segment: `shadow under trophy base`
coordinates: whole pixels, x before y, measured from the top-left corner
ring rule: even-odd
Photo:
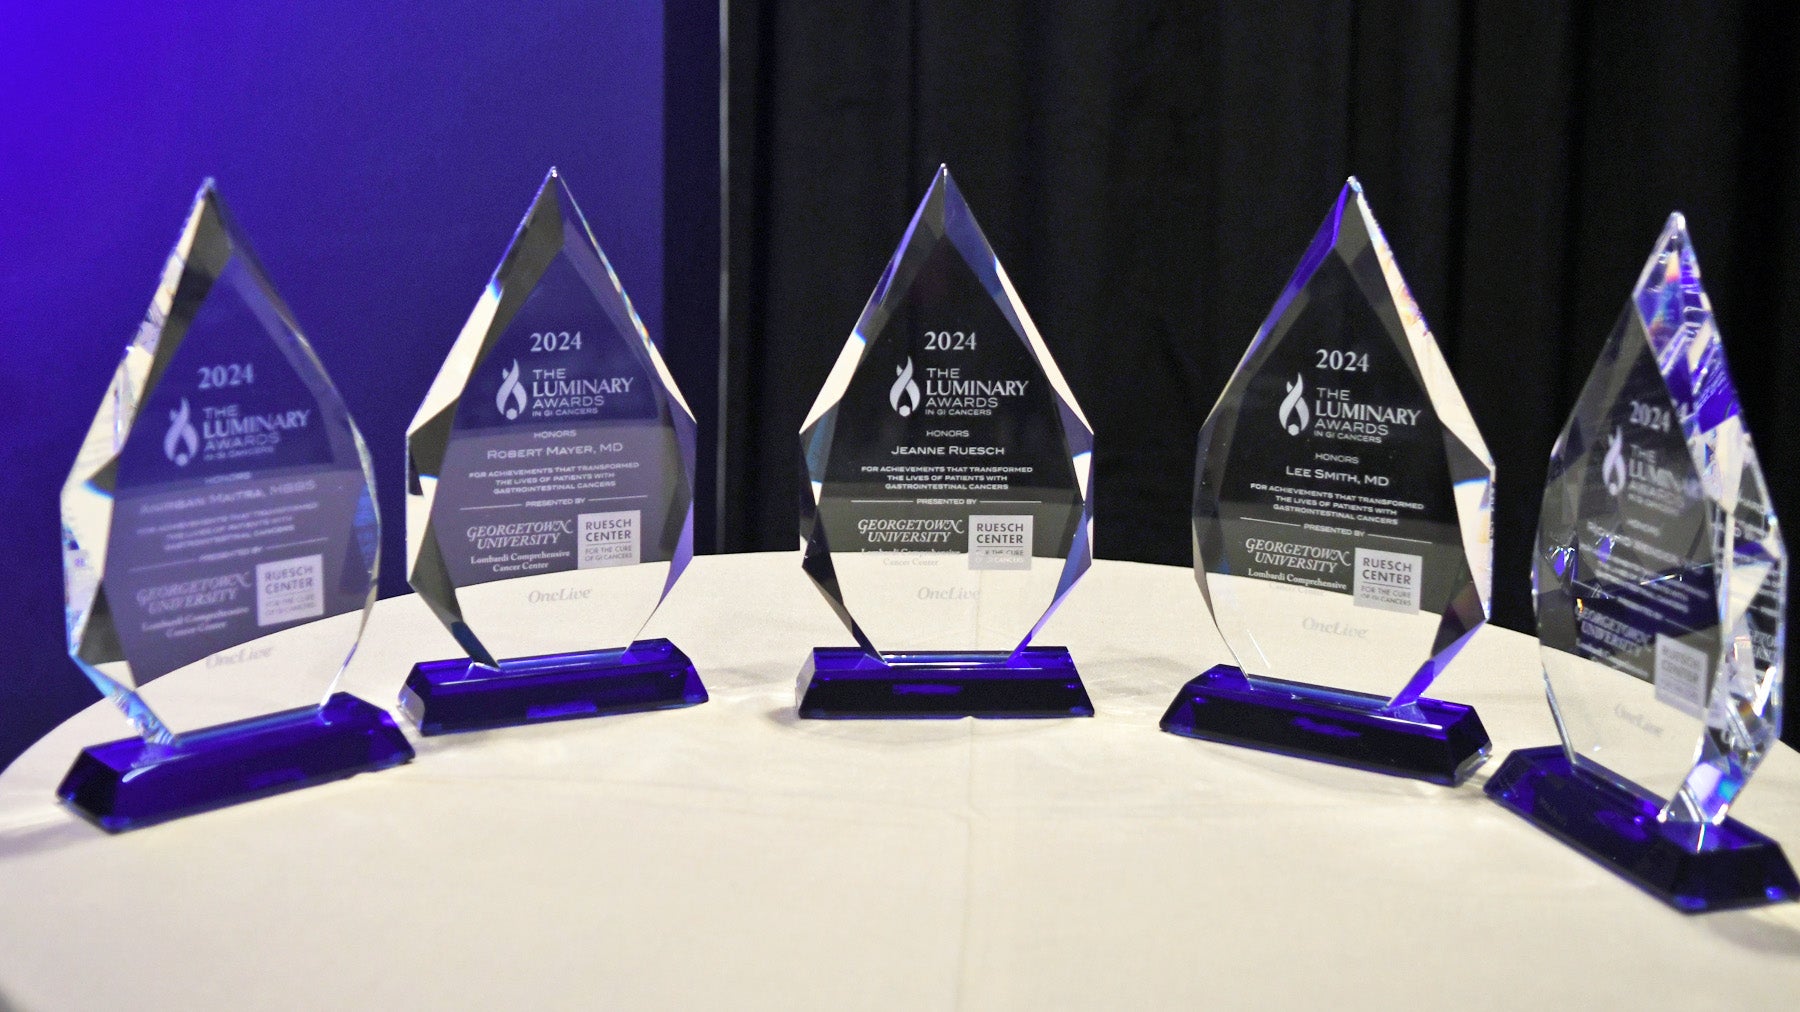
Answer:
[[[1160,723],[1167,732],[1448,785],[1459,784],[1486,760],[1492,745],[1478,716],[1470,706],[1427,698],[1424,693],[1488,618],[1493,461],[1354,178],[1347,183],[1206,420],[1198,442],[1193,518],[1195,574],[1213,621],[1238,663],[1213,667],[1181,688]]]
[[[559,171],[551,168],[408,430],[410,582],[468,654],[413,665],[400,696],[401,707],[426,735],[689,706],[709,698],[695,667],[668,639],[636,639],[692,558],[693,487],[696,441],[693,417]]]
[[[1693,913],[1800,899],[1800,883],[1779,844],[1727,815],[1767,753],[1780,747],[1787,556],[1767,485],[1738,400],[1683,217],[1672,214],[1551,453],[1534,554],[1533,587],[1545,687],[1562,743],[1513,751],[1485,787],[1490,798],[1679,911]]]
[[[1032,638],[1091,564],[1091,429],[947,169],[940,167],[801,429],[803,568],[843,621],[859,646],[813,650],[797,681],[798,716],[809,718],[1091,717],[1092,704],[1066,648],[1031,646]]]

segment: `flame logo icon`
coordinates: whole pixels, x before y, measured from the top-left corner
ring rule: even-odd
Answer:
[[[1294,381],[1286,385],[1287,393],[1279,408],[1279,421],[1290,435],[1297,435],[1310,424],[1310,413],[1304,401],[1304,389],[1302,376],[1297,374]]]
[[[907,417],[919,406],[921,399],[920,389],[914,380],[914,366],[909,356],[903,366],[897,367],[897,378],[889,390],[889,401],[894,410],[902,417]],[[902,403],[903,397],[907,403]]]
[[[509,369],[503,370],[501,384],[496,395],[496,406],[508,420],[516,419],[526,408],[528,404],[526,390],[520,379],[520,367],[516,358]]]
[[[198,433],[192,423],[189,401],[183,398],[178,409],[169,411],[170,425],[163,441],[164,454],[178,466],[184,466],[190,462],[198,450]]]
[[[1602,466],[1602,474],[1606,489],[1612,496],[1619,497],[1627,482],[1627,470],[1622,454],[1623,446],[1622,431],[1616,427],[1610,439]]]

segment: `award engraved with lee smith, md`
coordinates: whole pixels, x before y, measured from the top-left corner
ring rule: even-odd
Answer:
[[[1563,744],[1514,751],[1489,781],[1487,793],[1526,819],[1673,906],[1692,913],[1795,899],[1800,886],[1778,843],[1726,815],[1763,759],[1780,741],[1787,557],[1759,461],[1744,420],[1683,218],[1672,215],[1552,452],[1534,556],[1534,596],[1546,685]]]
[[[940,168],[801,429],[803,567],[855,637],[856,647],[815,649],[798,682],[798,710],[801,717],[1053,717],[1093,715],[1092,705],[1066,648],[1032,646],[1032,638],[1091,563],[1089,487],[1093,433],[946,168]]]
[[[691,560],[696,423],[558,171],[551,169],[408,429],[407,529],[411,583],[468,655],[414,665],[401,694],[402,706],[426,735],[697,704],[708,696],[689,659],[667,639],[633,640]]]
[[[57,790],[66,804],[113,832],[407,762],[414,753],[388,712],[335,688],[375,601],[380,530],[367,451],[341,399],[208,180],[198,195],[142,325],[124,354],[61,495],[67,623],[70,656],[136,725],[140,736],[87,747]]]
[[[1170,732],[1448,784],[1459,783],[1487,757],[1490,740],[1472,708],[1423,695],[1488,616],[1493,461],[1355,180],[1351,178],[1207,419],[1200,434],[1193,513],[1196,576],[1212,617],[1238,663],[1217,665],[1182,688],[1161,723]]]

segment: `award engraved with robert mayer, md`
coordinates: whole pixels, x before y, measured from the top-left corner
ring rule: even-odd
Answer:
[[[695,423],[671,376],[558,171],[551,169],[412,422],[407,438],[409,579],[468,656],[415,664],[400,697],[406,711],[426,734],[694,705],[708,696],[690,660],[670,640],[635,638],[692,559]]]

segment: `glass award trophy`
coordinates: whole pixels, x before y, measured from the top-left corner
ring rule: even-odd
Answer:
[[[368,455],[342,401],[209,181],[202,186],[140,329],[122,358],[61,495],[67,623],[70,657],[135,724],[140,736],[84,748],[57,791],[65,803],[112,832],[407,762],[414,753],[387,712],[335,688],[374,603],[380,532]],[[203,727],[221,715],[237,719]]]
[[[858,646],[814,649],[798,681],[798,707],[801,717],[1045,717],[1093,715],[1092,705],[1066,648],[1031,646],[1032,638],[1091,563],[1090,500],[1092,432],[947,169],[940,168],[816,400],[801,431],[803,482],[801,518],[804,569],[844,621]]]
[[[1489,739],[1472,707],[1424,697],[1436,677],[1487,619],[1491,565],[1492,459],[1354,178],[1347,184],[1209,415],[1199,437],[1193,520],[1196,577],[1211,615],[1238,664],[1216,666],[1183,686],[1161,723],[1170,732],[1447,784],[1463,781],[1488,755]]]
[[[695,421],[558,171],[552,168],[412,421],[407,437],[409,581],[468,655],[414,665],[400,697],[404,709],[425,735],[697,704],[708,696],[690,660],[667,639],[633,640],[692,558]]]
[[[1489,796],[1678,909],[1703,911],[1794,899],[1800,887],[1778,843],[1726,815],[1769,749],[1779,747],[1784,643],[1785,551],[1756,452],[1745,425],[1683,218],[1677,213],[1669,221],[1552,451],[1534,555],[1534,595],[1546,686],[1563,744],[1514,751],[1486,785]]]

